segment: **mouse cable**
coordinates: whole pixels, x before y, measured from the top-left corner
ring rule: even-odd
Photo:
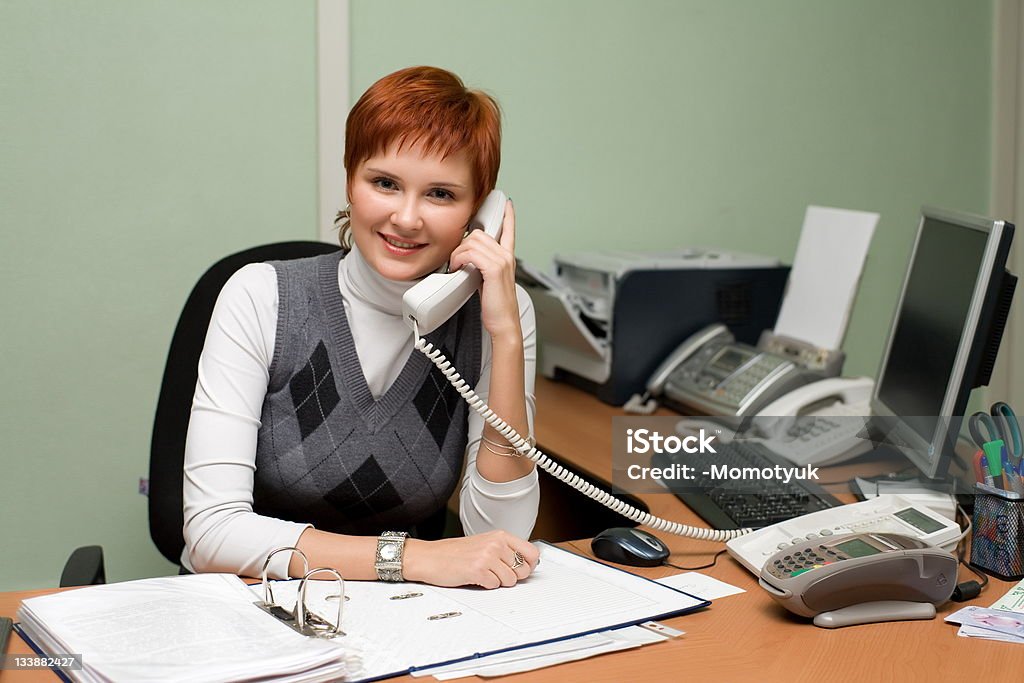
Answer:
[[[692,571],[714,567],[717,563],[719,557],[728,550],[724,548],[723,549],[714,554],[712,561],[710,563],[698,566],[688,567],[680,566],[667,561],[663,561],[662,565],[686,571]]]
[[[662,519],[640,510],[602,490],[550,459],[493,412],[465,381],[441,352],[420,335],[416,321],[412,319],[414,330],[415,348],[424,354],[441,372],[462,397],[486,422],[506,439],[522,456],[527,457],[558,480],[571,486],[588,497],[639,524],[658,530],[693,539],[715,542],[725,542],[752,532],[750,528],[730,530],[720,530],[691,526]]]

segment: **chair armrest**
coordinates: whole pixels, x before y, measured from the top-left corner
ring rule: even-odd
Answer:
[[[79,547],[73,552],[65,564],[60,581],[60,587],[96,585],[106,583],[103,553],[102,547],[94,545]]]

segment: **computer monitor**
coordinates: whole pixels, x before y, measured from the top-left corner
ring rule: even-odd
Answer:
[[[1005,269],[1015,227],[1009,223],[925,206],[892,323],[871,403],[882,443],[903,453],[927,478],[945,478],[972,388],[988,384],[1017,279]]]

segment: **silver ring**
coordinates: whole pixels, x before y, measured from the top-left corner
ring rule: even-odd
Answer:
[[[514,558],[512,564],[510,565],[513,570],[521,566],[525,563],[525,558],[520,552],[516,551],[514,553]]]

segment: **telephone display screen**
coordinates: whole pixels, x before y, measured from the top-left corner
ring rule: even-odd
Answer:
[[[879,554],[880,550],[860,539],[855,539],[842,543],[838,544],[834,547],[853,558],[856,558]]]
[[[912,508],[908,508],[893,514],[905,522],[927,534],[945,528],[944,526],[926,515]]]
[[[714,359],[713,366],[716,369],[721,370],[727,373],[732,372],[748,359],[747,355],[735,349],[727,349]]]

